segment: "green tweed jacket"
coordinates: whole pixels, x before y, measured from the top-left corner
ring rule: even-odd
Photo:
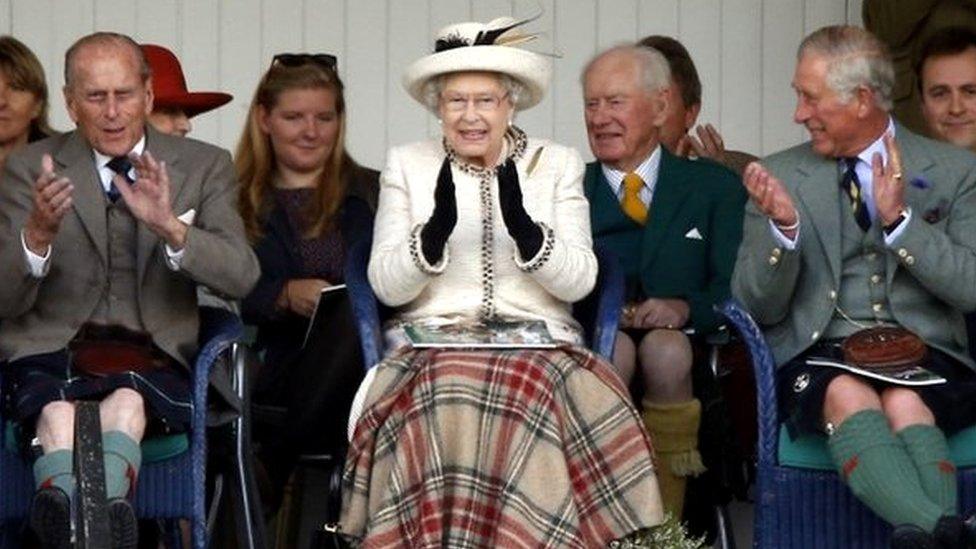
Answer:
[[[718,164],[705,160],[688,160],[674,156],[662,148],[662,158],[646,225],[642,227],[623,214],[617,198],[606,181],[599,163],[588,163],[584,180],[584,191],[590,202],[591,222],[594,240],[613,251],[623,266],[632,298],[681,298],[689,303],[691,313],[689,323],[700,334],[713,332],[721,323],[712,306],[730,297],[730,280],[741,235],[743,210],[746,194],[737,175]]]

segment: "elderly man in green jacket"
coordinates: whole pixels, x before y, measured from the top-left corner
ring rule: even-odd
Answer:
[[[585,117],[590,146],[598,161],[588,165],[583,186],[591,205],[591,220],[595,241],[614,251],[627,276],[629,302],[622,313],[622,330],[618,335],[612,360],[626,382],[640,364],[645,387],[644,418],[662,465],[658,472],[665,508],[676,517],[681,515],[686,477],[704,471],[697,449],[697,434],[701,413],[701,403],[693,398],[691,381],[692,347],[687,331],[702,335],[716,330],[720,323],[712,307],[730,296],[729,285],[741,232],[745,194],[736,174],[708,160],[693,161],[673,156],[660,143],[661,127],[667,115],[670,98],[670,73],[666,59],[655,49],[623,45],[601,53],[590,62],[584,72]]]

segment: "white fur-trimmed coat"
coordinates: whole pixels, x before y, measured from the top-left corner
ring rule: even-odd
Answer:
[[[486,247],[484,236],[487,219],[480,178],[452,165],[459,220],[447,242],[445,253],[438,265],[428,265],[419,249],[419,229],[429,219],[434,207],[434,191],[445,153],[440,141],[427,141],[391,148],[382,176],[368,276],[380,302],[399,308],[399,317],[408,320],[434,317],[455,318],[476,318],[489,308],[497,317],[544,320],[554,338],[575,343],[582,342],[578,325],[571,315],[571,303],[583,298],[594,288],[598,266],[592,247],[588,204],[582,189],[584,166],[578,151],[545,140],[529,139],[525,153],[516,162],[524,206],[529,216],[544,229],[544,245],[535,257],[521,262],[514,241],[507,232],[499,206],[497,177],[490,180],[492,245]],[[483,250],[490,252],[491,268],[487,270],[482,259]]]

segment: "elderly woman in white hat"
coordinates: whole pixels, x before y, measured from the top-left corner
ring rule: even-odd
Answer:
[[[442,322],[541,321],[560,346],[549,349],[401,349],[372,369],[356,398],[364,403],[354,427],[344,478],[342,530],[371,546],[526,546],[595,547],[662,522],[662,514],[649,441],[623,387],[609,365],[582,348],[580,328],[571,315],[571,303],[585,297],[594,287],[598,265],[592,250],[587,204],[582,190],[583,163],[576,150],[530,137],[512,123],[515,113],[538,104],[548,86],[551,70],[548,58],[513,46],[520,41],[515,21],[507,17],[487,24],[465,23],[440,31],[435,52],[408,67],[402,80],[409,94],[439,116],[444,138],[392,148],[383,172],[368,276],[379,300],[397,309],[396,318],[387,328],[388,349],[403,341],[403,323]]]

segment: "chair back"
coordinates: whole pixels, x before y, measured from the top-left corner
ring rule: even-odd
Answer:
[[[347,251],[344,275],[353,315],[357,326],[365,368],[368,369],[379,362],[383,355],[383,338],[380,311],[381,305],[378,301],[369,283],[367,273],[372,240],[370,237],[354,242]]]
[[[608,248],[596,243],[594,250],[598,263],[598,276],[594,288],[588,296],[573,305],[573,315],[582,326],[588,347],[607,361],[611,361],[618,328],[621,310],[624,304],[625,290],[625,277],[616,255]]]
[[[754,542],[755,547],[773,549],[815,547],[887,547],[892,528],[854,496],[829,462],[824,437],[802,436],[794,440],[781,431],[777,405],[775,362],[759,328],[742,305],[731,299],[718,309],[737,330],[747,345],[752,359],[757,388],[758,430],[758,455]],[[960,460],[958,464],[959,509],[968,514],[976,505],[976,469]],[[966,435],[965,431],[950,438],[950,447],[965,445],[968,441],[955,438]],[[802,462],[796,457],[802,453],[807,460]],[[808,458],[819,456],[818,464]]]
[[[759,423],[757,449],[759,467],[777,465],[776,453],[779,427],[778,416],[778,408],[775,379],[775,363],[772,353],[765,340],[760,329],[741,303],[732,298],[716,308],[736,330],[746,345],[752,362],[757,390],[757,414]]]

